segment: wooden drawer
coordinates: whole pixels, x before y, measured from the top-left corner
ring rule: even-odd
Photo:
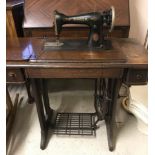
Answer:
[[[106,68],[102,69],[90,69],[92,68],[84,69],[86,68],[82,69],[77,68],[75,69],[70,69],[64,68],[56,69],[50,68],[52,69],[44,68],[36,68],[32,69],[28,68],[30,69],[26,69],[27,75],[31,78],[106,78],[104,77],[111,78],[121,78],[122,76],[122,69],[110,69]]]
[[[124,81],[126,84],[133,85],[137,85],[146,84],[148,80],[148,70],[146,69],[129,69],[127,72],[126,77],[125,75]]]
[[[24,74],[21,69],[7,69],[6,72],[6,82],[9,83],[21,83],[25,82]]]

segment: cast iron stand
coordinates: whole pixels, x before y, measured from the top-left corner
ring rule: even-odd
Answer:
[[[119,91],[121,84],[121,80],[119,79],[108,79],[108,85],[104,85],[104,90],[102,89],[103,83],[104,82],[103,79],[99,79],[100,81],[98,85],[99,87],[99,94],[101,98],[103,94],[104,95],[106,95],[102,98],[108,97],[106,101],[102,104],[107,108],[105,108],[106,110],[105,111],[102,109],[104,111],[103,118],[100,120],[105,119],[107,131],[108,142],[109,150],[112,151],[115,149],[116,139],[116,124],[115,120],[116,110],[117,99]],[[41,149],[45,149],[47,140],[47,137],[48,131],[50,127],[50,123],[49,123],[52,117],[53,111],[50,107],[49,102],[47,85],[45,79],[39,79],[35,78],[37,79],[32,79],[32,87],[34,94],[37,111],[41,129],[41,143],[40,147]],[[95,91],[95,103],[97,98],[99,97],[96,91],[98,91],[97,85],[96,84]],[[98,115],[98,114],[96,111],[96,115]]]

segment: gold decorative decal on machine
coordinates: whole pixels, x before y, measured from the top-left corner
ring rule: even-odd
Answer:
[[[55,31],[56,41],[52,42],[45,42],[44,47],[51,47],[52,50],[52,47],[59,47],[64,48],[62,47],[66,44],[61,41],[60,40],[60,34],[62,30],[63,25],[66,24],[83,24],[88,26],[90,30],[89,33],[88,39],[86,43],[87,44],[82,47],[92,48],[111,49],[110,42],[108,41],[104,38],[105,34],[104,29],[107,29],[108,27],[110,33],[113,29],[115,21],[115,10],[113,6],[108,10],[106,10],[102,12],[93,12],[77,15],[71,16],[67,16],[64,14],[57,11],[54,11],[54,23]],[[75,48],[77,48],[76,45]],[[68,48],[70,48],[69,46]]]

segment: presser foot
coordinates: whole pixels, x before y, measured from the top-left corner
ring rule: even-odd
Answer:
[[[60,47],[64,45],[64,43],[59,41],[52,41],[54,42],[50,41],[52,42],[45,42],[44,47]]]

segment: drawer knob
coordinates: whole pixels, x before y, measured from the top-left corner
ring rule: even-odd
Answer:
[[[14,72],[10,72],[7,74],[11,77],[16,77],[16,74]]]
[[[137,74],[136,77],[138,79],[142,79],[142,75],[141,74]]]

